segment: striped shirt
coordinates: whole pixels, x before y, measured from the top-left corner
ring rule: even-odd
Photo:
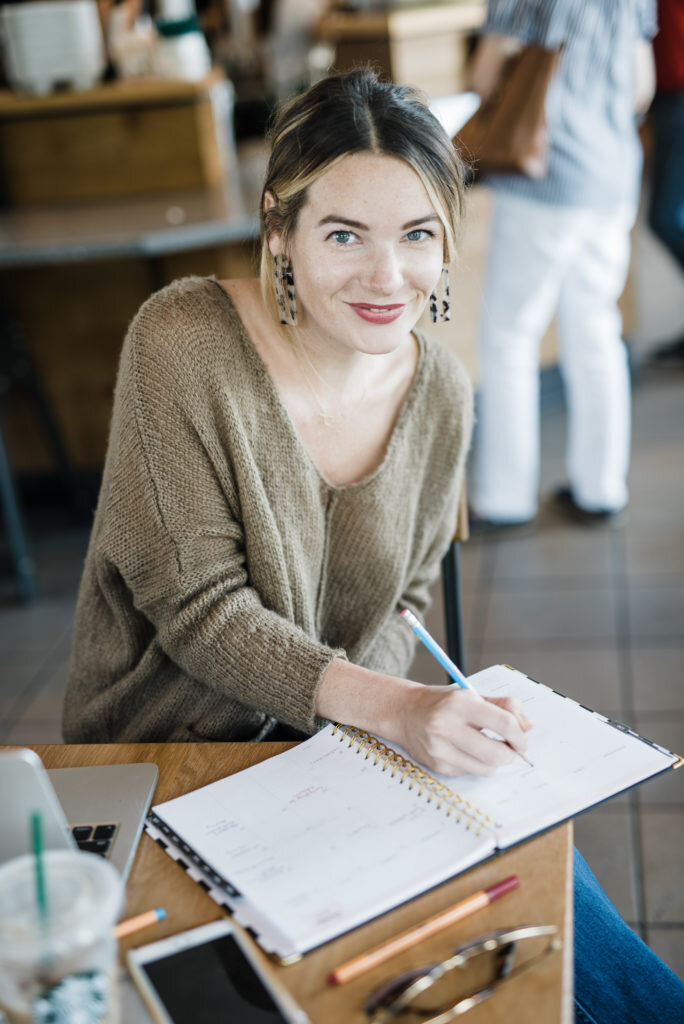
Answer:
[[[542,181],[534,181],[521,175],[495,175],[488,181],[495,189],[563,205],[608,209],[638,200],[642,155],[635,124],[634,105],[635,46],[640,38],[651,39],[656,31],[655,0],[490,0],[484,32],[515,37],[526,43],[536,43],[551,48],[563,47],[560,62],[547,94],[546,113],[550,147],[548,173]]]

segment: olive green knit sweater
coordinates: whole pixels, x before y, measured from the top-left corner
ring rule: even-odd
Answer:
[[[64,712],[64,736],[68,742],[259,739],[278,721],[308,733],[324,724],[314,713],[316,690],[331,659],[341,656],[367,667],[399,675],[406,674],[413,654],[413,637],[396,611],[403,604],[422,616],[442,556],[453,532],[472,418],[471,386],[460,363],[443,346],[419,335],[420,361],[381,465],[362,482],[334,488],[317,471],[229,297],[214,280],[191,278],[176,282],[147,300],[132,323],[122,353],[103,481],[78,600],[73,651]]]

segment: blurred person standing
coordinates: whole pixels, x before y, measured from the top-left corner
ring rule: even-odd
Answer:
[[[504,36],[562,51],[545,100],[550,160],[545,178],[537,180],[514,174],[498,174],[487,180],[494,190],[494,207],[480,328],[480,410],[471,499],[473,533],[485,533],[531,524],[537,512],[539,451],[539,344],[555,312],[557,320],[560,362],[568,409],[566,468],[568,483],[555,491],[554,500],[565,513],[585,524],[613,522],[626,505],[631,413],[628,364],[617,303],[625,283],[641,177],[642,155],[635,124],[636,53],[656,31],[655,0],[490,0],[481,46],[496,46]]]
[[[658,0],[659,31],[654,40],[657,91],[650,113],[650,120],[653,133],[652,186],[649,216],[650,226],[684,271],[684,0]],[[657,349],[652,356],[658,363],[671,362],[684,366],[684,333],[680,338]]]

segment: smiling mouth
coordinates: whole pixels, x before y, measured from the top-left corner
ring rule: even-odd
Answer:
[[[389,304],[383,305],[364,303],[350,303],[353,307],[374,312],[381,313],[388,312],[399,309],[402,309],[404,304]]]
[[[392,323],[402,316],[403,312],[406,307],[405,303],[385,304],[355,303],[349,303],[349,307],[353,310],[358,317],[369,323],[379,325],[386,325]]]

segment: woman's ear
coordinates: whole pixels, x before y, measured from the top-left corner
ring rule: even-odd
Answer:
[[[272,256],[279,255],[281,250],[281,231],[273,231],[268,233],[268,246]],[[265,214],[277,208],[277,200],[271,191],[264,192],[263,209]]]

